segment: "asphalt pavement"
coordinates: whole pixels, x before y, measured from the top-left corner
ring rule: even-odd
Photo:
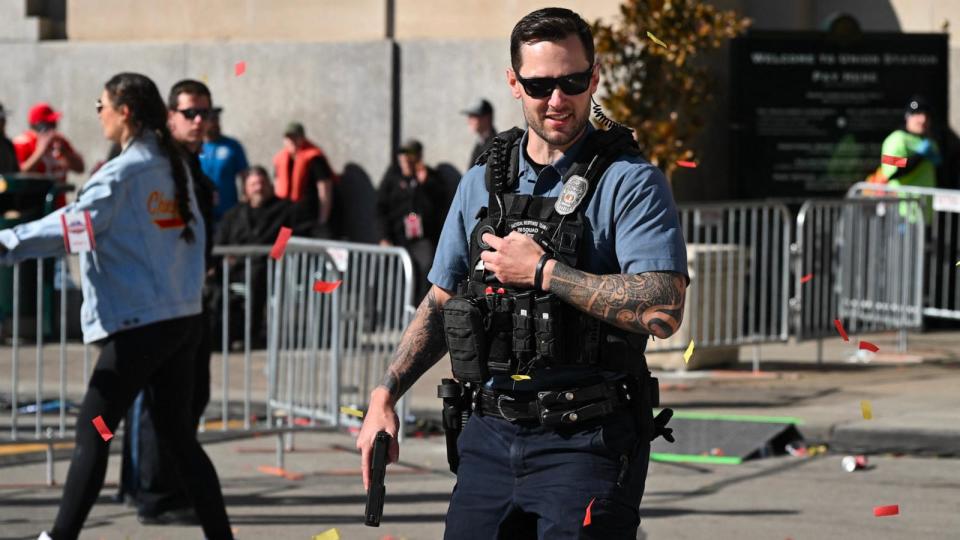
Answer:
[[[664,404],[682,412],[795,417],[808,444],[826,444],[828,453],[805,457],[777,456],[731,465],[654,462],[651,467],[638,538],[669,539],[831,539],[960,538],[960,462],[947,456],[960,455],[960,333],[945,332],[913,335],[908,353],[895,353],[893,334],[871,336],[881,353],[858,359],[856,349],[838,339],[823,342],[824,362],[815,361],[815,342],[762,346],[761,372],[754,373],[748,360],[718,371],[659,373]],[[376,530],[362,525],[364,498],[352,434],[343,431],[298,434],[283,463],[286,478],[274,475],[276,435],[227,440],[207,433],[205,446],[219,472],[232,522],[239,538],[306,539],[335,527],[342,539],[441,539],[443,522],[455,477],[446,470],[443,437],[408,438],[401,450],[401,463],[388,468],[387,499],[382,526]],[[0,538],[33,538],[52,523],[61,494],[59,486],[46,487],[42,448],[4,448],[0,466]],[[105,487],[81,538],[203,538],[198,527],[140,526],[132,509],[111,501],[119,474],[119,455],[113,453]],[[436,384],[447,370],[442,364],[427,374],[410,395],[413,412],[422,418],[437,414]],[[848,474],[841,467],[841,458],[851,452],[867,454],[869,468]],[[55,465],[55,479],[64,479],[70,448],[63,448]],[[874,517],[875,506],[899,505],[898,516]],[[863,418],[862,402],[870,402],[871,418]]]

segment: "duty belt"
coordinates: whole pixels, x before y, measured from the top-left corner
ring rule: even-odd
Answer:
[[[571,425],[606,416],[624,407],[634,399],[630,382],[624,379],[616,381],[608,381],[589,386],[555,391],[543,391],[519,396],[506,392],[486,388],[482,388],[478,393],[477,408],[481,414],[504,419],[513,422],[534,422],[546,426]]]

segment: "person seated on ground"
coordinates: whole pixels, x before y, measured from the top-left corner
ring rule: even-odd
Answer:
[[[282,227],[292,227],[294,216],[294,205],[276,196],[268,171],[263,166],[255,165],[242,174],[245,201],[226,212],[216,232],[215,245],[272,245]],[[246,292],[251,297],[251,337],[253,346],[258,347],[265,345],[266,327],[265,318],[267,271],[266,255],[253,257],[251,261],[251,281]],[[216,316],[211,317],[215,346],[221,346],[222,325],[222,265],[217,265],[207,282],[205,298],[208,307]],[[240,294],[230,294],[230,341],[243,338],[245,299]],[[229,279],[231,283],[245,283],[245,261],[243,257],[233,257],[229,265]]]

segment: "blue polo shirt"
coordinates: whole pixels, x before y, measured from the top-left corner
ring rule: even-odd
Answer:
[[[600,179],[596,189],[585,210],[585,216],[588,221],[586,256],[579,268],[594,274],[635,274],[658,271],[673,272],[687,276],[686,249],[670,187],[661,171],[639,156],[623,156],[610,165]],[[480,209],[488,205],[489,196],[484,183],[485,165],[473,166],[461,180],[445,222],[428,279],[432,283],[449,291],[468,276],[470,235],[479,221],[477,215]],[[562,190],[562,179],[583,143],[585,136],[568,149],[563,156],[537,173],[520,152],[518,193],[557,198]],[[501,381],[515,390],[533,390],[573,382],[584,374],[584,369],[569,367],[562,373],[539,373],[534,381],[511,382]],[[520,148],[526,148],[527,134],[523,135]]]
[[[590,225],[587,232],[586,258],[580,269],[595,274],[636,274],[655,271],[667,271],[687,275],[686,250],[672,193],[663,173],[640,156],[624,156],[613,163],[601,177],[594,193],[585,210],[585,215]],[[452,290],[467,277],[469,261],[469,236],[479,221],[477,214],[490,200],[484,183],[485,165],[471,167],[461,180],[445,221],[428,280],[441,288]],[[517,193],[548,197],[558,197],[562,190],[562,177],[573,163],[573,159],[585,140],[584,136],[555,162],[543,168],[538,176],[521,152]],[[525,133],[520,143],[525,149],[527,138]]]
[[[217,203],[214,209],[214,219],[218,222],[228,210],[234,207],[238,202],[237,178],[240,173],[246,170],[249,166],[243,146],[237,140],[222,135],[218,140],[203,143],[199,158],[203,172],[215,183],[217,191]]]

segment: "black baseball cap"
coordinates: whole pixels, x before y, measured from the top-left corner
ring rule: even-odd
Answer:
[[[290,137],[293,136],[297,136],[301,137],[305,136],[305,132],[304,127],[301,123],[297,122],[290,122],[286,127],[284,131],[284,136]]]
[[[480,99],[480,100],[468,108],[461,111],[463,115],[472,116],[484,116],[493,114],[493,108],[489,101],[485,99]]]
[[[905,109],[905,114],[909,115],[911,114],[930,113],[930,108],[928,103],[923,96],[915,95],[908,102]]]
[[[423,145],[419,140],[413,139],[408,139],[403,142],[398,149],[398,154],[409,154],[422,155],[423,149]]]

